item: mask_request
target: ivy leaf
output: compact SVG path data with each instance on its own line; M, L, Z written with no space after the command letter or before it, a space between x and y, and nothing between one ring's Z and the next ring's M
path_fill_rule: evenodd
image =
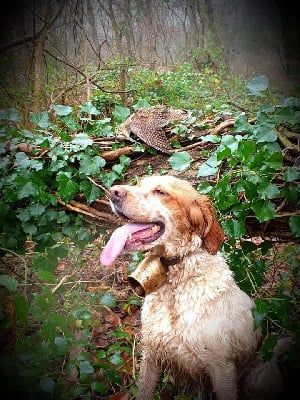
M52 105L52 107L55 112L57 116L65 116L70 114L71 112L72 114L73 108L71 106L59 105Z
M61 244L58 243L46 249L46 254L51 257L63 258L67 256L69 251L67 245L63 243Z
M210 166L207 162L205 163L204 163L199 167L197 175L197 178L202 177L213 176L217 173L218 169L218 167L214 167Z
M14 122L18 122L22 121L22 119L15 108L11 108L4 110L0 110L0 120L6 120Z
M39 203L33 203L35 204L31 204L28 208L30 215L34 217L37 217L43 214L46 208L45 206Z
M241 113L235 121L234 125L233 132L252 132L253 126L250 124L249 123L245 115L245 113Z
M78 186L77 182L71 180L68 175L61 173L63 174L59 174L56 178L57 183L58 181L58 192L63 201L67 202L74 198L74 196L78 193L79 189L79 184Z
M142 99L137 102L137 103L133 105L133 108L135 111L139 109L148 107L152 106L148 103L148 101L144 99Z
M222 140L221 139L218 135L205 135L207 136L203 136L201 139L202 142L205 142L218 143Z
M257 186L249 180L245 180L241 179L239 182L244 189L245 190L245 194L248 200L254 200L256 197L257 199Z
M42 169L43 167L43 163L37 160L32 160L23 152L17 152L15 156L15 160L14 165L16 168L27 169L32 169L38 171Z
M114 110L112 114L114 115L116 122L121 123L123 122L129 117L130 113L130 109L128 108L117 105L116 105Z
M267 126L258 126L254 129L253 134L253 136L255 140L257 143L268 142L273 142L277 141L278 135L277 137L277 133L272 129L274 128L269 126L265 125Z
M24 232L30 235L35 235L37 232L37 226L35 224L27 222L23 222L25 223L22 223L22 227Z
M94 369L90 362L87 360L79 362L79 366L80 374L92 374L94 373Z
M259 75L249 80L246 86L249 91L251 95L258 96L262 96L262 92L268 89L269 81L268 77L264 75Z
M64 123L64 124L70 131L74 131L74 132L79 130L80 129L80 125L74 120L73 114L69 114L67 115L63 115L59 118L62 120L60 121Z
M252 309L252 314L254 318L254 329L256 329L260 326L267 315L267 314L269 310L269 303L264 299L259 298L255 300L255 308Z
M207 194L211 192L213 188L208 182L202 182L198 185L197 190L200 194Z
M86 149L89 146L93 145L93 141L87 134L83 133L76 134L70 145L71 149L76 152Z
M19 220L25 222L25 221L29 221L31 217L31 215L29 209L30 208L26 208L22 209L19 209L18 213L17 214Z
M242 220L228 220L224 222L223 225L226 231L231 238L238 239L243 236L246 232L245 222Z
M83 193L85 197L89 204L95 200L100 197L104 194L103 190L97 186L93 184L88 180L83 180L80 184L80 189Z
M242 139L242 136L238 135L234 136L229 134L222 137L221 144L225 146L231 150L231 153L235 153L239 145L239 143Z
M113 171L106 173L102 173L101 175L101 179L106 188L108 188L108 189L112 186L113 182L119 178L119 176Z
M269 336L265 338L263 342L260 350L264 361L270 360L273 356L273 350L275 346L277 343L277 336L273 335L269 335Z
M41 388L43 392L49 393L51 396L54 392L55 383L53 379L49 377L44 377L40 379L40 388Z
M37 125L42 128L48 128L50 124L49 122L48 113L47 111L43 111L39 113L30 113L30 122Z
M115 353L108 357L108 359L112 364L117 366L118 365L122 365L124 364L124 360L123 359L120 355L121 353L120 351L116 351Z
M289 221L289 225L291 229L292 234L296 237L300 237L300 216L292 216Z
M221 161L225 159L230 157L231 156L231 152L230 148L221 144L218 149L217 149L215 154L216 154L218 162L219 161Z
M38 194L38 190L36 186L31 182L24 182L23 184L19 184L17 188L17 193L18 199L22 199L25 198L32 196L34 196Z
M285 178L287 182L292 182L296 180L300 177L300 173L294 168L292 167L288 167L285 172L284 174L284 178Z
M253 243L248 241L244 241L242 242L241 243L241 247L243 251L244 254L248 254L252 252L257 250L257 246Z
M92 157L86 154L82 154L80 157L80 163L79 172L85 175L86 176L93 175L97 175L99 174L99 170L104 167L106 163L105 159L100 156L94 156Z
M282 168L283 162L283 157L281 152L277 151L273 152L269 157L268 150L266 155L265 153L265 156L264 161L265 165L264 169L266 170L268 169L277 170Z
M248 140L244 140L239 143L239 150L236 155L240 157L239 158L242 162L247 163L249 160L251 155L256 153L256 145L254 141Z
M16 292L18 287L18 282L15 278L8 275L2 274L4 275L0 275L0 285L6 287L6 289L10 291L11 292Z
M197 178L201 177L212 176L216 174L218 170L218 166L220 165L222 161L217 158L217 150L208 160L201 165L200 166L197 173Z
M260 222L268 221L269 220L275 218L276 214L275 210L275 206L273 203L266 201L262 200L258 200L251 204L251 207L259 221Z
M122 166L127 167L131 164L131 160L128 156L122 155L119 157L120 163Z
M185 151L181 152L178 152L173 154L168 160L169 163L174 170L179 171L183 171L189 168L190 167L191 159L189 153Z
M80 111L91 115L99 115L100 113L100 111L91 103L93 102L88 101L88 102L80 106Z
M116 307L117 304L115 296L112 293L108 292L101 296L100 300L102 304L109 308L113 308Z
M269 182L269 180L262 180L261 182L260 180L259 186L257 190L260 195L261 198L264 199L272 199L277 197L280 195L280 191L278 187L275 185Z

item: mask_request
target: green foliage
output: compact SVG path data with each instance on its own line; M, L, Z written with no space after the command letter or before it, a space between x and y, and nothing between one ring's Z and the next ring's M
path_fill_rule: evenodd
M267 76L263 75L258 75L260 76L256 76L249 81L248 82L246 86L249 91L251 95L258 96L262 96L262 92L266 91L268 88L269 84L269 80Z
M122 180L125 172L130 163L128 157L120 157L120 164L114 165L111 171L105 172L106 161L98 154L98 147L94 145L93 138L100 135L109 136L111 131L107 129L108 119L94 121L91 116L100 114L98 110L89 102L81 106L77 114L73 111L72 107L60 105L53 105L56 116L56 123L50 122L50 115L46 112L31 114L31 121L36 128L32 131L16 129L13 123L20 120L16 111L2 112L1 128L2 144L0 151L3 157L0 164L1 174L1 191L0 212L2 223L1 228L0 246L6 249L20 251L29 234L34 242L38 243L40 251L55 244L58 240L68 236L71 240L80 241L83 245L92 239L87 229L83 235L82 219L57 208L59 200L67 203L76 198L79 194L83 194L89 204L105 193L90 181L88 177L100 179L107 188L117 179ZM25 143L33 149L27 153L18 150L17 143ZM6 154L5 145L8 141L10 145L10 152ZM37 148L48 156L38 157ZM77 226L77 238L72 226Z
M172 168L177 171L183 171L189 168L190 167L191 159L189 153L185 151L181 152L179 152L175 153L170 157L168 161Z
M123 181L131 163L131 158L122 155L115 164L107 164L100 154L96 139L111 137L116 126L123 122L131 113L130 109L121 105L120 96L97 91L91 101L79 106L53 105L51 112L30 113L31 130L21 127L23 121L15 109L0 110L0 177L0 247L1 255L9 254L15 256L22 264L20 276L0 275L0 285L15 313L17 334L13 355L4 356L0 360L1 372L10 371L20 389L19 397L24 392L31 398L55 398L59 399L92 398L109 395L122 385L128 357L132 355L133 339L123 326L114 327L109 334L109 344L105 347L95 347L91 340L95 327L108 322L103 319L104 312L118 308L130 314L132 307L139 307L142 301L136 298L120 299L107 287L97 294L80 289L74 284L74 289L68 292L58 279L57 269L62 259L72 257L76 258L75 267L81 269L80 253L103 229L95 225L86 225L82 217L66 211L65 205L80 197L91 203L105 194L101 187L109 189L115 181ZM278 126L284 123L298 131L300 102L291 97L275 104L268 90L268 80L265 76L255 77L245 85L239 80L224 80L209 67L197 72L187 62L173 71L161 73L146 69L129 69L127 84L133 99L133 110L161 103L192 110L196 116L214 113L216 120L224 113L236 115L236 122L232 134L202 136L202 142L211 142L215 149L211 154L202 152L199 156L208 158L199 167L195 177L199 180L198 191L213 198L227 236L224 248L230 266L240 287L256 298L253 312L255 327L262 326L267 336L262 351L266 359L271 356L277 334L289 332L300 334L297 288L286 289L299 274L299 248L295 246L288 247L278 257L289 266L288 274L281 274L270 298L262 295L274 243L265 239L258 245L247 240L246 219L250 217L265 225L274 220L283 202L295 208L299 206L299 171L293 164L285 165L278 139ZM175 172L182 172L193 168L193 161L188 151L173 153L166 161ZM251 113L255 109L256 121L249 123L249 115L234 111L229 106L229 89ZM118 75L114 69L104 72L99 83L117 87ZM296 239L300 236L300 220L298 215L290 215L289 228ZM171 131L188 140L190 131L187 125L180 124ZM155 172L155 161L144 166L144 174L167 173L166 167ZM134 253L128 272L142 259L142 254ZM33 253L25 254L24 245L30 239L35 245ZM10 321L4 321L3 329L11 329ZM20 142L30 147L21 152ZM28 279L35 283L29 292ZM178 147L181 143L172 142L173 147ZM136 183L140 177L136 176L131 181ZM100 186L93 184L94 180L100 181ZM121 145L115 142L114 149Z
M213 113L217 115L225 112L232 113L232 108L229 104L231 100L228 94L234 92L234 97L238 99L237 104L251 110L256 109L256 105L260 103L260 97L257 98L255 107L249 92L245 89L245 85L240 79L236 79L227 75L221 69L218 73L208 66L200 70L195 70L191 63L186 62L170 71L160 72L143 67L128 67L127 74L126 89L128 92L128 96L134 104L133 109L163 103L179 108L194 110L200 115L205 115ZM101 91L95 91L93 96L92 103L100 110L111 115L113 109L121 105L121 100L119 96ZM119 76L118 72L119 66L112 63L113 70L104 71L101 75L101 83L105 88L108 84L111 91L118 91L119 87ZM113 119L113 125L120 123L124 116L120 119L117 112L117 120Z
M268 251L273 247L271 242L265 241L258 245L244 240L246 233L245 219L253 216L261 223L267 223L277 217L277 209L283 202L298 210L300 197L298 180L299 172L296 166L284 166L281 148L278 142L277 127L284 115L289 115L289 124L296 129L300 126L299 112L297 108L288 108L283 105L276 107L264 105L257 113L255 124L249 124L243 112L236 120L232 134L216 138L209 136L202 140L218 144L216 149L204 163L199 167L197 175L199 179L206 178L210 176L217 176L216 184L212 185L204 180L198 185L198 192L211 195L219 212L223 215L223 228L230 239L225 242L224 249L228 255L228 261L237 281L243 290L252 295L259 295L262 289L267 271L267 259ZM273 332L282 333L293 332L299 334L299 310L296 299L299 294L296 289L288 292L284 284L281 288L277 287L276 296L269 298L258 297L255 302L256 307L253 311L255 328L262 325L267 336L262 348L263 357L267 359L271 357L273 348L276 342L276 336L269 335ZM294 248L285 261L289 265L298 265L293 270L290 279L297 280L300 254L299 248ZM248 89L252 89L252 95L261 95L261 91L266 89L266 80L261 77L248 83ZM291 213L289 220L289 225L294 238L299 237L299 231L300 221L298 216Z
M80 304L60 310L60 297L65 293L57 280L56 271L61 259L77 254L103 230L95 225L86 226L81 216L68 212L60 204L68 203L80 196L90 203L102 196L105 192L93 183L95 179L108 188L117 180L123 180L125 173L131 162L129 157L123 156L107 171L105 159L99 155L99 147L94 144L94 138L111 136L110 118L99 118L100 111L90 101L76 110L71 106L53 105L54 117L46 111L30 114L32 130L20 129L16 124L22 121L15 109L0 112L1 143L0 152L1 156L0 245L1 256L9 253L20 259L24 268L24 287L15 277L5 274L0 275L0 289L8 293L9 307L14 310L18 332L14 354L0 359L1 374L19 383L20 396L24 394L30 398L74 398L96 392L107 395L109 385L120 385L120 377L115 367L123 367L122 354L124 347L109 347L104 367L95 363L83 348L91 346L89 329L93 324L91 309ZM73 388L59 375L73 347L83 346L75 360L68 359L66 370L75 368L79 375L79 380ZM115 296L106 290L99 298L98 307L107 309L116 307L117 303ZM19 255L25 252L24 244L29 240L36 245L29 259ZM121 122L130 111L120 107L115 110L115 119ZM28 275L36 281L37 289L27 294ZM105 370L106 384L96 379L95 370ZM77 328L84 330L83 339L79 342L73 335ZM12 329L9 319L4 325L5 331ZM31 335L27 334L28 325L36 327ZM18 143L26 143L26 150L22 152ZM124 339L117 338L111 340L116 345ZM49 285L57 285L57 293L51 290ZM131 354L131 348L127 343L126 351ZM6 146L8 142L10 149L7 153Z
M245 232L243 225L244 218L254 213L259 222L266 222L276 217L276 204L278 198L282 197L296 205L299 203L299 192L295 180L299 176L295 167L284 167L282 152L277 140L277 135L275 129L277 122L277 114L265 112L261 110L257 113L256 123L252 125L246 122L244 114L237 118L234 129L234 135L223 136L219 139L217 148L208 159L199 167L197 176L201 178L218 174L220 178L215 186L211 186L205 183L199 184L199 191L203 193L210 193L217 207L228 216L224 227L228 234L237 239L243 236ZM290 223L295 226L295 218L294 216ZM290 192L294 193L293 199L289 196ZM281 190L277 184L280 180Z

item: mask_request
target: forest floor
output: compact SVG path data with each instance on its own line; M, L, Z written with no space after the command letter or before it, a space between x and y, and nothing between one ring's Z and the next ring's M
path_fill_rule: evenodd
M59 297L61 310L88 306L92 311L89 326L91 347L86 349L91 353L91 360L98 361L96 355L101 349L107 351L117 340L114 334L119 329L128 334L127 344L132 347L132 354L124 353L122 356L125 361L123 365L117 368L122 380L121 384L113 385L109 382L105 382L110 393L109 400L129 400L132 396L130 387L135 384L135 378L138 371L139 349L140 312L142 299L137 297L128 284L127 280L128 272L128 267L132 261L129 254L120 255L113 267L101 267L99 258L102 249L109 236L118 225L117 218L115 223L110 221L95 221L105 232L92 243L78 253L72 253L72 243L70 254L67 258L60 260L56 273L58 284L50 286L53 293L59 293L60 288L64 287L63 294ZM163 170L170 174L175 174L195 185L200 181L195 178L200 164L208 158L199 156L199 149L189 151L192 161L190 168L180 173L172 170L168 162L168 155L144 153L133 160L126 174L124 183L130 183L134 178L148 174L150 169L154 174L159 174ZM268 260L268 270L261 295L270 296L273 290L284 276L290 276L290 268L285 259L280 259L280 254L287 246L295 244L291 241L285 241L281 243L274 241L273 251ZM16 275L22 276L23 265L14 257L10 255L4 258L4 268L3 273L9 273L13 270ZM99 306L97 298L107 291L111 291L117 301L115 307ZM160 400L170 400L174 398L168 380L160 387ZM36 286L29 272L27 279L27 291L36 291ZM82 321L78 321L78 326L75 330L74 337L78 340L82 339ZM70 371L68 378L78 382L78 372ZM102 211L112 215L108 202L102 204ZM70 354L70 358L75 357L82 348L74 348L74 354ZM94 224L95 220L88 217L85 221L87 225ZM92 398L98 400L109 398L96 395ZM261 238L257 236L251 239L258 242ZM191 398L189 397L175 397L180 400ZM30 249L25 258L30 259ZM94 304L90 303L93 297Z
M113 309L105 308L100 314L95 311L93 317L97 321L102 323L95 323L92 334L91 340L97 348L107 349L113 342L111 334L120 327L126 331L134 342L135 348L132 355L126 357L126 365L123 369L123 382L122 386L126 390L121 390L109 398L113 400L126 400L130 398L128 387L132 384L138 370L139 349L140 313L142 299L129 305L128 299L136 297L127 280L129 267L132 261L129 254L120 255L113 267L104 267L100 265L99 256L106 241L118 224L109 222L102 225L106 232L80 253L80 267L74 268L74 262L71 258L62 260L57 270L57 275L63 279L65 275L71 275L73 283L69 290L73 290L75 285L84 285L84 293L101 293L107 289L112 290L117 301L117 306ZM125 177L125 183L130 183L135 176L139 177L146 175L145 170L150 166L154 174L158 174L162 169L170 174L175 174L195 185L200 182L195 177L199 166L207 157L203 158L199 157L199 151L196 149L189 152L193 161L190 168L183 172L179 173L171 169L167 161L168 156L160 154L156 155L144 154L133 161ZM285 276L285 281L291 278L291 290L295 290L295 282L292 280L290 266L285 258L280 256L288 246L294 246L294 241L274 241L274 246L267 259L268 269L265 276L265 282L261 289L260 297L268 297L275 293L279 283ZM168 380L160 387L160 400L170 400L175 398ZM258 245L262 239L259 235L250 239ZM181 400L188 400L192 397L175 397ZM109 208L104 212L111 212ZM297 283L300 291L300 282Z

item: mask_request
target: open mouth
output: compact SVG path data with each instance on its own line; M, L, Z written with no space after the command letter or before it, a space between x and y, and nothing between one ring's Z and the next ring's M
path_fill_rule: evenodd
M128 234L125 244L125 249L131 249L145 243L150 243L156 240L164 233L165 227L163 223L159 221L153 222L145 222L135 221L131 219L121 211L118 207L114 205L114 209L117 215L122 219L128 223L121 228ZM125 230L124 226L127 228Z
M157 240L165 231L165 226L161 221L149 222L138 222L128 218L118 207L114 207L114 210L119 217L128 222L124 225L116 229L112 234L110 239L103 250L100 259L102 265L110 266L121 253L125 249L130 250L142 248L144 244L149 244Z
M125 243L125 249L129 249L137 247L140 245L153 242L159 238L164 232L164 226L161 222L147 223L132 222L126 225L129 227L131 232L130 232Z

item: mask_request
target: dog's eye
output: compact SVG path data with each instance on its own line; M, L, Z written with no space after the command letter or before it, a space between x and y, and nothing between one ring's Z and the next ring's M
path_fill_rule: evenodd
M160 189L155 189L153 192L153 193L161 196L166 195L168 194L164 191Z

